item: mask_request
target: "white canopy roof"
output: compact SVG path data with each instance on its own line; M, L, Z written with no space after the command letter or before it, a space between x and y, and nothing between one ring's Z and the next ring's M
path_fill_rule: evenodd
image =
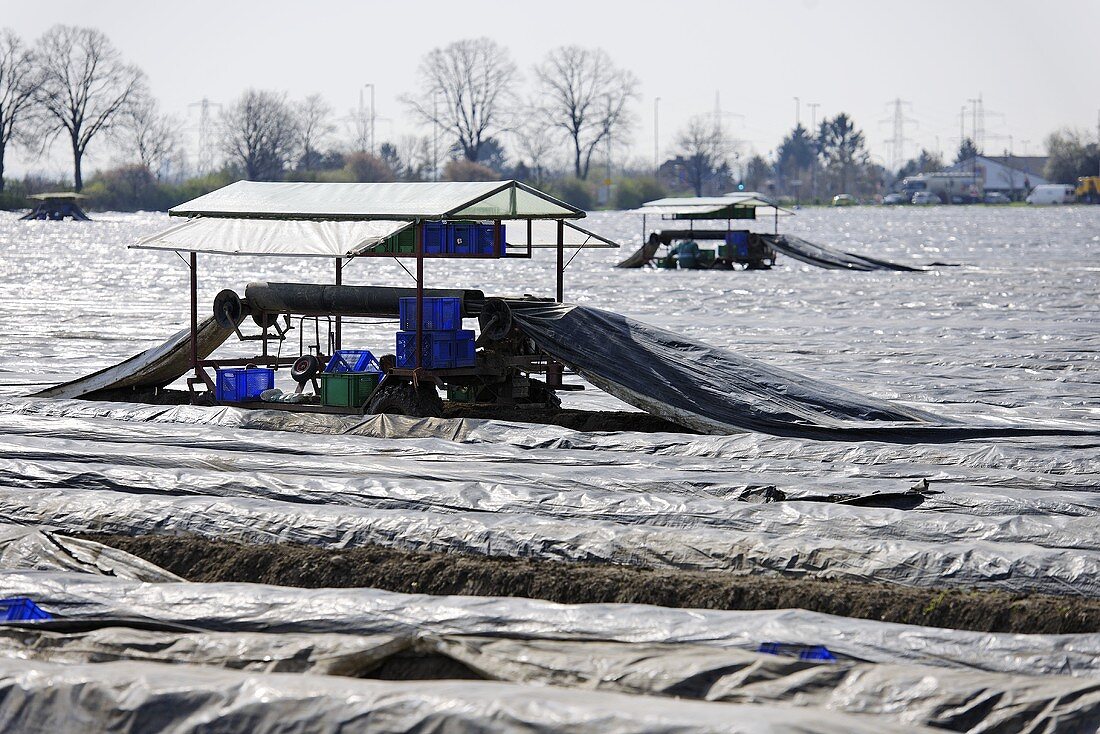
M168 210L171 216L251 219L340 220L350 221L436 219L583 218L584 212L517 181L479 182L333 183L255 182L239 181Z
M412 225L407 221L322 221L204 218L195 218L143 239L130 248L238 255L267 255L342 258L351 257Z
M793 214L757 192L734 192L718 197L673 197L645 202L643 206L632 211L642 214L655 214L673 216L693 216L700 217L710 214L718 215L727 209L734 208L769 208L784 214Z
M220 254L344 258L355 257L412 225L410 221L332 221L211 218L198 217L176 225L166 230L139 240L132 248ZM563 232L564 246L571 248L608 248L619 247L615 243L570 222L565 222ZM555 247L557 240L557 222L549 220L533 220L531 224L531 246L536 248ZM506 242L512 247L523 248L527 245L528 220L504 220Z

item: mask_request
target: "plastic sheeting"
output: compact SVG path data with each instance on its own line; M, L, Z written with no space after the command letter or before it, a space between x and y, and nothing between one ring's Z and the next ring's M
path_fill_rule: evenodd
M0 525L0 568L7 569L70 571L150 582L181 581L176 575L132 555L93 541L69 537L37 527Z
M922 269L888 261L841 251L816 244L794 235L775 235L761 234L760 236L775 250L799 261L818 267L828 269L841 269L859 271L888 270L908 272L916 272Z
M35 393L36 397L72 399L102 391L132 387L163 387L180 378L190 367L190 326L177 332L161 345L147 349L117 364L76 379L46 388ZM234 332L219 325L213 317L208 317L198 325L198 358L204 359L225 342Z
M1093 529L1100 509L1091 487L1099 467L1091 439L1047 439L1067 459L1051 464L1048 449L1026 440L992 454L984 446L849 446L760 437L669 437L667 450L648 457L636 452L643 435L587 436L559 429L469 421L415 420L379 417L350 419L219 408L133 406L73 401L20 401L20 412L0 412L0 426L9 444L0 454L0 518L29 525L62 522L65 529L132 533L183 532L250 542L292 541L332 547L371 543L393 547L777 575L885 581L925 587L985 588L1100 597L1100 544ZM923 475L941 494L905 493ZM758 488L777 489L788 501L760 503ZM919 501L919 509L894 509L889 494ZM1032 477L1045 472L1062 478L1039 483ZM822 502L829 497L869 502ZM805 452L800 464L786 457Z
M308 183L239 181L170 209L171 216L231 217L240 219L335 220L396 220L453 218L583 218L584 212L517 181L477 182L343 183Z
M123 617L142 618L202 630L226 632L337 633L356 635L422 635L703 645L714 648L756 649L764 640L824 646L845 657L881 664L911 664L1027 675L1100 676L1100 634L1034 635L971 632L846 618L797 610L735 611L677 609L631 604L560 604L530 599L406 594L370 589L303 589L240 583L143 583L77 574L42 572L0 572L0 596L32 596L42 608L74 622Z
M72 633L26 627L0 630L0 657L74 666L119 661L209 666L257 672L290 672L373 678L381 667L394 660L407 666L419 659L425 675L434 669L445 675L436 660L454 661L485 680L717 702L789 705L848 714L871 714L895 720L893 724L923 725L958 731L1085 731L1100 724L1100 682L1091 677L1014 675L922 665L805 661L733 648L690 644L633 643L444 635L376 634L370 635L234 632L176 632L112 627Z
M705 433L726 433L740 428L787 436L870 436L890 440L909 440L940 435L951 441L972 432L1007 430L1002 427L968 427L924 411L873 398L784 370L606 311L588 307L511 301L518 326L541 348L573 368L591 382L626 403Z
M433 734L440 732L573 732L577 734L618 734L622 732L722 732L726 734L878 734L886 722L879 718L818 711L810 719L803 711L773 706L650 699L612 693L528 687L502 683L444 681L382 682L322 676L241 673L133 662L78 666L65 666L0 660L0 718L13 730L84 734L91 724L97 730L134 732L189 731L210 727L220 731L279 732L368 730L374 732Z
M265 255L307 257L350 258L398 233L412 224L407 221L354 221L350 222L283 220L243 220L223 218L196 218L140 240L131 248L234 255Z

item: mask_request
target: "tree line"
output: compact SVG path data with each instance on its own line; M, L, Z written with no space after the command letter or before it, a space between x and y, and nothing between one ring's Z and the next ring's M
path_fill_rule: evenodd
M277 90L250 89L220 108L214 132L220 163L202 176L187 178L182 165L183 124L160 109L142 70L127 62L104 34L93 28L56 25L30 44L8 29L0 30L0 196L4 190L4 154L15 144L41 154L61 140L72 153L72 188L85 189L83 162L88 150L112 147L125 157L121 165L94 175L88 190L103 206L115 208L163 208L235 179L321 181L393 181L522 179L590 209L596 202L597 179L611 178L611 159L628 160L637 114L639 81L631 71L617 66L604 50L570 45L555 48L528 70L528 93L522 93L524 76L507 49L489 38L462 39L428 52L419 63L417 86L399 99L428 134L408 135L376 145L364 114L355 115L352 136L340 139L337 112L317 93L296 101ZM718 115L696 115L676 134L669 156L656 171L645 165L623 166L607 205L625 207L669 193L720 194L737 187L808 200L841 192L865 195L880 192L895 175L928 170L943 163L927 150L896 173L871 160L864 134L843 111L810 130L798 123L779 143L771 157L741 154L743 146L728 133ZM1059 177L1084 167L1095 149L1067 130L1047 141L1059 157Z

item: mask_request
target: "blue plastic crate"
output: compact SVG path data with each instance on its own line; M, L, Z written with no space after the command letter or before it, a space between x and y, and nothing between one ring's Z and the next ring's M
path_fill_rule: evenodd
M473 330L460 330L455 333L455 348L454 367L471 367L475 365L476 361L476 355L475 336Z
M479 225L471 222L452 223L452 231L453 253L460 255L472 255L478 253L478 231Z
M221 402L243 402L258 399L262 392L274 387L274 370L267 368L234 368L230 369L219 369L216 374L215 395L217 400Z
M379 362L369 350L337 350L330 359L324 370L325 373L351 373L380 372L381 368Z
M749 230L733 230L726 233L726 243L733 245L747 245L749 240Z
M492 255L494 252L494 246L496 235L496 224L479 224L477 227L477 243L475 249L476 254L487 255ZM501 244L501 255L505 254L506 237ZM505 227L502 225L501 230L503 236Z
M17 597L13 598L0 599L0 618L4 621L39 621L52 620L53 616L40 608L30 599L26 597Z
M422 331L422 357L420 367L435 369L447 369L455 366L456 346L456 331ZM413 369L417 367L415 356L416 348L416 331L398 331L396 339L396 363L398 368Z
M423 227L423 251L427 254L441 254L453 251L453 237L451 225L446 222L424 222Z
M836 657L824 645L809 645L773 642L760 643L757 651L769 654L796 657L801 660L814 661L837 661Z
M462 302L460 298L448 297L424 297L423 302L424 314L421 320L423 329L429 331L452 331L462 328ZM399 303L400 328L405 331L414 331L416 327L416 298L400 298Z

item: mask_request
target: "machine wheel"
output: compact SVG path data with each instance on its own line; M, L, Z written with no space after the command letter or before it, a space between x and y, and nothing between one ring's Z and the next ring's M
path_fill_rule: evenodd
M443 412L443 403L434 385L422 382L416 389L410 382L397 381L381 385L373 394L365 407L365 412L369 414L380 414L401 415L413 417L441 417Z
M317 375L320 370L320 363L318 359L315 355L302 355L293 365L291 369L291 376L296 382L304 384Z

